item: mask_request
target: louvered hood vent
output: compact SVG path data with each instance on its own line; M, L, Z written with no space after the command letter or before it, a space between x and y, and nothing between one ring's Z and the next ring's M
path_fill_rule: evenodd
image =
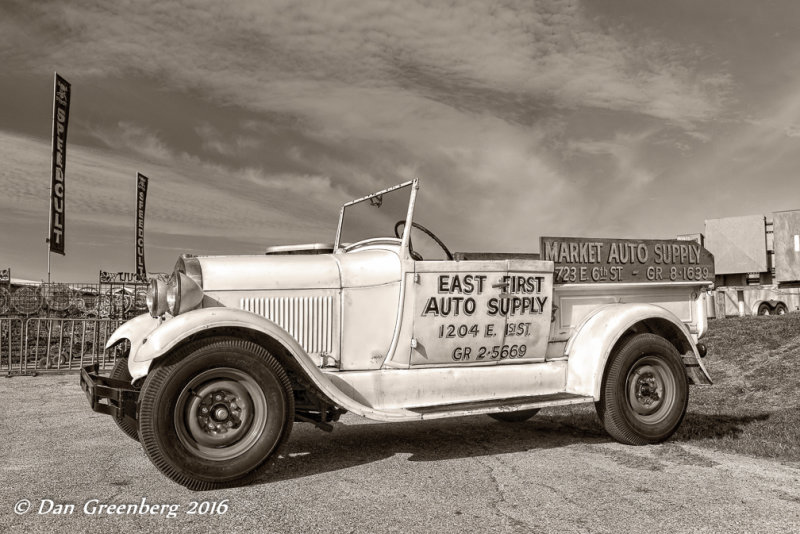
M242 298L240 304L241 309L261 315L271 320L286 330L309 354L318 353L332 353L333 338L332 333L332 310L333 300L331 296L319 297L289 297L267 298Z

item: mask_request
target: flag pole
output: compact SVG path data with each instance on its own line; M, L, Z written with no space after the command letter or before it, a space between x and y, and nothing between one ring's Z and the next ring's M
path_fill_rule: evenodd
M53 216L51 203L53 191L52 186L52 177L50 178L48 189L48 236L45 240L47 251L47 282L49 287L51 280L51 260L50 239L50 235L52 227L52 216ZM51 127L55 133L56 113L56 107L57 105L55 96L57 89L57 72L54 72L53 85L54 89L54 93L52 115L52 125ZM51 150L51 168L55 163L55 153Z

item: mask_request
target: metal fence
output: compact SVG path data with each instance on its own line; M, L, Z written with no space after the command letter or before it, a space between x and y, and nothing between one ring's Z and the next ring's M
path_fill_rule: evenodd
M24 320L17 318L0 318L0 372L7 374L28 374L41 372L78 371L82 366L97 362L101 369L109 369L124 347L108 352L103 349L110 335L125 321L121 319L33 317Z
M14 282L7 271L0 271L0 374L31 374L40 372L75 371L88 364L98 363L102 369L109 369L120 351L104 351L105 344L113 331L128 319L146 312L146 283L116 280L113 276L100 277L100 283L40 283Z
M19 360L24 351L24 330L23 319L19 318L8 318L0 317L0 371L4 371L10 373L12 365L12 361Z

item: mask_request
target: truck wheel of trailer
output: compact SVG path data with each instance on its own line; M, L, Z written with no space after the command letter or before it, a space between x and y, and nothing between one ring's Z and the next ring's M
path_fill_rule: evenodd
M117 358L109 376L112 379L123 380L129 383L131 382L132 378L128 370L128 358ZM134 440L139 441L138 432L138 425L136 420L120 416L114 418L117 425L124 433Z
M772 314L772 310L768 303L763 303L761 304L760 304L757 311L758 315L763 316L771 315Z
M783 315L787 313L787 308L785 304L781 302L780 302L776 305L775 310L775 314L778 315Z
M677 430L685 415L688 402L688 380L681 358L674 346L664 338L653 334L645 333L629 337L610 357L607 363L600 398L596 405L598 415L608 433L619 442L634 445L643 445L665 441Z
M255 479L271 465L288 439L294 418L294 398L291 384L283 368L269 352L255 343L233 338L216 337L185 345L165 357L164 361L149 373L140 393L139 436L145 452L156 467L174 481L194 490L206 490L244 484Z
M527 410L523 410L510 412L500 412L487 414L492 418L498 421L510 423L524 422L533 417L539 412L539 409L531 409Z

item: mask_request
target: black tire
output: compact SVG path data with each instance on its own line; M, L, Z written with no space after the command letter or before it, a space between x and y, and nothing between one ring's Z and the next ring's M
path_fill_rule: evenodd
M784 315L788 312L786 305L783 303L778 303L775 308L775 314L778 315Z
M111 379L123 380L130 383L132 378L128 370L128 358L117 358L109 376ZM114 418L117 425L125 434L136 441L139 441L138 432L138 424L136 420L120 416Z
M772 310L768 303L763 303L759 305L757 313L761 316L767 316L772 314Z
M294 397L290 381L278 361L262 347L252 342L229 338L212 338L183 347L172 354L159 366L150 372L142 388L139 412L139 436L146 454L158 469L172 480L193 490L207 490L245 484L255 479L271 465L287 441L294 418Z
M498 421L509 423L517 423L526 421L533 417L540 411L537 407L536 409L532 409L506 412L501 412L486 414L490 417Z
M598 415L608 433L616 440L624 444L639 445L658 443L667 440L679 427L685 415L688 403L688 380L683 363L675 347L662 337L652 334L638 334L627 339L611 357L607 364L599 401L595 403Z

